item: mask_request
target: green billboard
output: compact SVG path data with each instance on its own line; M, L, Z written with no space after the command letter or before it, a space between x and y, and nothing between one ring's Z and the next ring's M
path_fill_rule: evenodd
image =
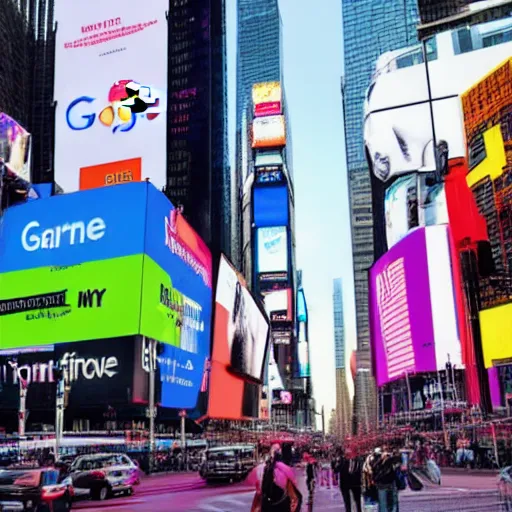
M0 275L0 347L4 349L91 339L117 337L139 333L139 325L141 302L141 279L143 263L143 254L97 261L62 267L45 267L5 273Z

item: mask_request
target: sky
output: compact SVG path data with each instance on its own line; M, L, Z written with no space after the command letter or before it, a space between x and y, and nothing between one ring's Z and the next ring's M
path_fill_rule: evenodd
M342 277L343 287L347 368L351 351L356 347L356 333L349 208L344 140L342 102L340 82L342 74L342 31L341 0L322 0L312 9L309 0L279 0L283 24L284 78L293 142L293 152L296 222L297 268L303 269L303 285L308 305L310 356L314 395L317 402L317 411L325 406L327 424L330 412L335 406L334 334L332 293L334 278ZM234 158L236 111L236 0L227 0L229 145L231 164L234 169Z

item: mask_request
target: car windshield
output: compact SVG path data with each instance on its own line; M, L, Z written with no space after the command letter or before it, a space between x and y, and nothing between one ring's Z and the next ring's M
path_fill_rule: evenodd
M0 486L10 485L14 485L26 487L31 487L38 486L40 481L40 471L14 471L0 471Z
M110 455L110 456L101 457L89 459L78 460L73 466L74 469L86 470L90 470L99 469L110 466L116 465L127 464L121 456Z
M227 450L223 451L209 452L208 458L213 461L229 460L235 458L236 454L234 450Z

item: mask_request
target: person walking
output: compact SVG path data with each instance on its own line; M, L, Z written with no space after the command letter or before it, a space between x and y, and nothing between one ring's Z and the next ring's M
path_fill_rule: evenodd
M335 470L338 480L345 507L345 512L352 512L351 496L353 498L357 512L362 512L361 498L362 494L362 475L363 461L352 448L347 448L339 458L337 466Z
M366 478L370 481L370 485L376 486L379 508L379 512L399 512L399 505L397 481L397 470L399 470L401 462L401 458L400 454L396 455L389 452L386 447L381 448L376 448L373 453L369 455L365 465Z
M298 488L294 470L290 467L281 461L282 456L279 445L274 445L271 449L270 455L267 461L263 464L258 465L251 473L248 478L248 483L256 485L256 493L252 505L251 512L300 512L302 504L302 496Z

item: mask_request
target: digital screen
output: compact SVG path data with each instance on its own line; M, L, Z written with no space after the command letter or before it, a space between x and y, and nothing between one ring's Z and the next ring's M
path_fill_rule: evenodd
M256 175L256 183L261 184L268 184L284 182L285 180L283 171L280 168L270 167L268 168L258 169Z
M289 222L288 188L285 184L284 186L262 187L254 187L253 192L253 201L254 221L255 227L283 226L287 226Z
M291 289L284 289L281 290L263 293L265 309L272 322L277 321L291 321L292 312L291 311L292 306L291 299Z
M31 135L22 126L13 119L4 113L0 113L0 157L10 171L14 173L25 181L30 182L31 146Z
M219 267L215 305L215 320L208 414L211 418L240 419L248 415L243 412L251 410L255 407L258 415L258 404L246 403L253 398L251 379L262 380L269 330L268 320L257 305L255 300L248 290L245 281L223 255Z
M141 158L126 160L88 167L80 168L80 190L109 186L125 183L141 181Z
M418 227L418 210L417 189L416 174L412 174L398 179L386 189L385 194L386 235L388 248L390 248L399 241L414 227Z
M447 360L461 368L461 349L458 332L447 225L441 225L418 229L410 233L393 247L373 265L370 271L370 311L372 348L375 355L377 384L381 385L403 377L408 373L434 372L445 367Z
M253 133L253 140L252 145L253 149L278 147L286 145L286 134L285 119L283 115L273 115L275 116L263 117L258 117L254 119L252 127Z
M148 178L160 189L166 185L166 176L168 23L166 16L168 1L156 0L142 10L135 4L129 5L122 1L81 0L70 3L64 0L56 0L55 5L55 19L58 24L56 40L54 99L56 103L55 146L55 180L66 193L79 190L81 169L131 159L141 159L142 179Z
M434 176L426 173L422 173L418 175L419 185L418 218L420 226L429 226L441 224L449 224L449 219L446 198L445 186L443 182L439 183L435 181Z
M283 167L283 162L282 149L277 150L259 150L256 152L254 165L259 171L261 167L274 166Z
M297 293L297 320L300 322L307 322L307 306L304 292L302 288L299 288L299 289Z
M266 83L253 84L252 95L254 110L254 116L257 117L281 114L282 110L282 94L280 82L264 82Z
M259 228L256 233L257 245L257 273L278 272L283 272L288 270L288 245L287 228L283 226L279 227Z
M365 103L364 139L371 170L380 181L387 181L396 175L414 172L428 172L437 170L434 155L432 121L424 64L401 66L401 59L421 50L416 46L382 55L377 62L373 80L367 91ZM510 55L512 43L504 43L481 48L456 55L439 50L436 58L429 61L429 70L434 124L437 144L446 143L448 150L448 158L466 157L466 147L461 113L460 96L479 80Z

